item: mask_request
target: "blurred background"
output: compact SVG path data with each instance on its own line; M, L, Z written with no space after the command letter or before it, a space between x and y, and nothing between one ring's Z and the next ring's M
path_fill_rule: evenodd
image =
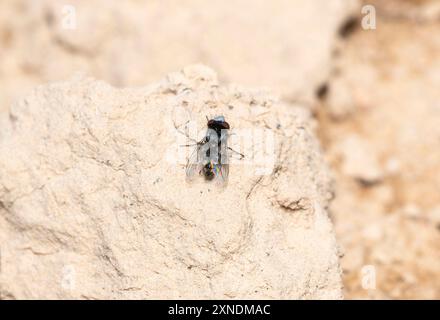
M334 175L335 196L330 209L341 251L341 262L346 298L401 298L440 299L440 0L277 0L273 1L251 0L228 1L180 0L128 0L124 1L110 0L9 0L0 2L0 112L7 112L10 104L36 86L50 82L67 80L80 71L118 87L144 86L191 63L203 63L217 71L221 82L270 89L289 102L298 102L313 113L324 153Z

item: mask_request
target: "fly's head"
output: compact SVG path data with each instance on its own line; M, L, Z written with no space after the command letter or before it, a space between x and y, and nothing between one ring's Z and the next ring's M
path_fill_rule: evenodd
M226 122L224 116L217 116L212 119L208 120L207 126L211 129L216 130L216 131L219 130L219 131L223 129L227 130L231 128L230 127L229 123Z

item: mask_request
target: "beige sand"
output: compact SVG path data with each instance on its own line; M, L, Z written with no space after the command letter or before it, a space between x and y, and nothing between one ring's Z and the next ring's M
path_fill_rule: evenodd
M342 262L346 297L367 298L417 298L440 299L440 114L439 108L440 94L440 23L434 17L440 17L439 1L376 1L379 16L377 32L357 30L340 49L340 55L335 64L335 73L330 82L329 95L322 106L321 135L328 158L335 172L336 182L336 196L331 208L338 238L345 254ZM365 290L362 284L364 266L373 266L376 274L376 287Z

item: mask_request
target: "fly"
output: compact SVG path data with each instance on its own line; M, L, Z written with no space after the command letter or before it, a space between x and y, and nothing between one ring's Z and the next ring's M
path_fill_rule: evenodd
M228 147L228 141L230 125L225 120L224 116L218 116L211 119L207 119L207 130L204 138L200 141L196 143L196 149L188 160L186 168L186 176L188 180L192 180L196 173L204 177L207 182L215 179L222 185L227 183L229 172L229 155L228 150L235 151ZM243 159L243 155L237 152Z

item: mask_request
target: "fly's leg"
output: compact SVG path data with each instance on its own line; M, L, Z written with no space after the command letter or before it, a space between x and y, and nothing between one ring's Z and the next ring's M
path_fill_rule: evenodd
M181 126L177 126L174 122L174 126L176 130L176 131L183 135L188 139L196 143L197 145L197 141L194 139L188 136L188 134L180 129L180 128L182 125ZM189 120L188 120L183 126L187 127L185 126L191 121ZM188 146L190 146L189 144Z
M244 154L240 153L241 152L236 151L230 147L227 147L228 149L237 154L240 156L240 160L244 158L245 157Z
M204 144L210 140L205 137L200 141L198 141L188 136L188 134L180 129L181 126L177 126L174 122L174 126L177 132L183 135L189 140L193 142L193 144L179 145L182 147L200 146ZM186 126L190 120L189 120L183 125Z
M207 143L208 141L207 137L204 138L200 141L197 142L196 140L189 138L189 139L194 141L196 143L184 145L179 145L182 147L200 146L201 146Z

